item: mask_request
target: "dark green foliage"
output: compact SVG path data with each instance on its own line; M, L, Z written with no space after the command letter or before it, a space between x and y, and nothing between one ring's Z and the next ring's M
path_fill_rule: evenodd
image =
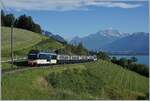
M16 25L14 25L18 28L20 28L30 30L32 29L32 24L33 22L31 17L27 17L26 15L21 15L16 22Z
M137 62L137 58L135 57L131 57L130 61L131 60L133 62Z
M133 57L130 58L132 59L121 58L117 60L116 56L115 58L114 56L111 60L111 62L116 64L120 65L125 68L135 72L144 76L149 77L149 68L145 65L141 64L137 64L137 62L136 64L137 58Z
M111 61L114 63L116 63L117 62L117 58L116 57L112 57Z
M129 66L128 64L128 69L129 69L138 73L144 76L149 77L149 69L146 65L140 64L130 64Z
M96 55L98 53L94 51L89 51L89 54L92 55Z
M15 18L13 14L6 14L6 16L3 10L1 10L1 16L2 26L8 26L9 27L13 24L14 27L19 28L20 28L32 31L37 33L41 33L41 29L40 25L37 24L33 21L31 16L28 16L24 15L26 14L22 15L16 19Z
M149 100L149 93L146 93L145 96L139 96L138 95L137 100Z
M11 27L11 25L14 23L15 19L15 18L13 14L6 14L6 16L3 10L1 10L1 22L2 20L1 24L2 26L6 26Z
M3 10L1 10L1 26L4 26L5 20L4 22L5 18L5 14Z
M97 58L100 59L109 61L110 59L110 57L104 52L98 52L97 54Z
M13 14L7 14L5 17L5 26L6 26L10 27L13 23L15 20L15 18Z
M39 25L35 23L33 23L33 27L32 27L31 31L38 33L41 33L41 29L40 25Z
M121 58L118 63L120 65L124 67L126 67L128 64L128 62L126 58Z
M37 24L33 21L31 16L22 15L16 20L15 25L15 27L29 30L34 32L41 33L41 29L40 25Z

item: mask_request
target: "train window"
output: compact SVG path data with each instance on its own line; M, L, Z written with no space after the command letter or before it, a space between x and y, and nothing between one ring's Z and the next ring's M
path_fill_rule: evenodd
M57 56L55 55L51 55L51 59L57 59Z
M50 59L50 55L46 54L39 54L39 59Z
M37 59L37 55L36 54L34 55L30 55L32 54L28 55L28 59L34 60Z

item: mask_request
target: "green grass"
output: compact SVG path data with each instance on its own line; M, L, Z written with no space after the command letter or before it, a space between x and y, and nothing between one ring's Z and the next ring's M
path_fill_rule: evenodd
M56 49L61 48L63 47L61 43L57 42L54 40L42 35L38 33L36 33L26 30L15 28L14 29L13 38L14 46L13 44L14 54L16 56L26 56L27 53L32 49L40 49L44 50L51 49ZM2 60L7 60L10 54L10 35L11 29L8 27L3 27L1 28L2 34L2 48L1 46L2 54Z
M135 99L144 98L148 93L148 78L147 78L136 73L125 69L117 65L104 61L100 60L100 61L90 63L74 64L63 65L55 66L47 66L51 68L41 68L31 69L23 71L18 71L8 74L2 74L2 99L15 99L13 100L20 99L18 100L30 99L30 100L34 99L38 100L39 99ZM34 49L44 50L51 49L57 49L65 47L57 41L50 39L40 34L25 30L14 28L14 56L26 56L29 50ZM2 27L2 60L8 60L10 52L10 28L6 27ZM2 63L2 69L10 69L10 64L8 63ZM21 68L21 66L15 66L14 64L14 68Z
M36 99L137 99L140 97L144 97L146 93L147 94L149 89L148 87L149 83L148 78L147 78L136 73L131 71L126 70L119 66L105 61L100 60L100 61L90 63L74 64L63 65L55 66L48 66L51 68L40 68L11 73L12 74L3 74L2 77L2 99L31 99L29 100Z

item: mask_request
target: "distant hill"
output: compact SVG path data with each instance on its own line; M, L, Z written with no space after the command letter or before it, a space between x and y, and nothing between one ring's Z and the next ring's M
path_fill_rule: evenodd
M100 50L101 47L106 45L118 39L129 35L128 33L121 33L117 30L111 29L106 29L108 30L103 30L96 32L98 33L88 35L88 36L82 38L78 37L73 38L70 42L72 44L79 44L77 43L82 42L85 47L89 50Z
M43 29L42 34L47 36L57 41L62 43L66 43L66 40L64 38L57 34L55 35L52 33L48 31L44 31Z
M27 30L16 28L14 28L13 38L14 42L13 46L14 56L26 56L26 54L27 54L29 50L34 49L47 50L54 49L58 49L62 47L63 47L61 43L54 40L55 39L49 38L47 37L38 33L35 33ZM7 59L10 55L10 31L11 31L9 27L3 27L1 28L2 38L2 45L1 49L2 53L2 60L3 58L3 57L7 57Z
M102 47L103 52L104 51L115 52L123 51L121 52L125 51L127 52L127 51L131 52L144 53L148 53L149 51L149 34L147 33L141 32L137 32L135 33L134 33L131 35L117 40L111 43L106 45L107 46Z

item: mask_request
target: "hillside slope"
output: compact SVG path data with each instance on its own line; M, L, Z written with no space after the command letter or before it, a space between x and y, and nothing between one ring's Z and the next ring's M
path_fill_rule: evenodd
M32 69L20 72L14 72L10 74L3 74L2 77L2 99L29 99L31 100L36 99L41 99L45 100L50 99L140 99L144 97L144 96L148 94L148 87L149 83L148 78L145 77L138 74L134 72L129 71L109 62L104 61L100 60L95 62L78 64L73 64L54 66L48 66L52 68L40 68Z
M16 56L26 56L26 54L27 54L29 50L34 49L41 49L45 50L50 49L56 49L64 47L62 45L62 44L56 41L45 36L38 33L36 33L29 31L21 29L15 28L14 27L13 40L14 38L14 43L13 47L15 57ZM3 27L1 28L2 34L2 48L1 46L2 54L2 59L4 58L8 58L10 54L10 35L11 29L8 27Z

